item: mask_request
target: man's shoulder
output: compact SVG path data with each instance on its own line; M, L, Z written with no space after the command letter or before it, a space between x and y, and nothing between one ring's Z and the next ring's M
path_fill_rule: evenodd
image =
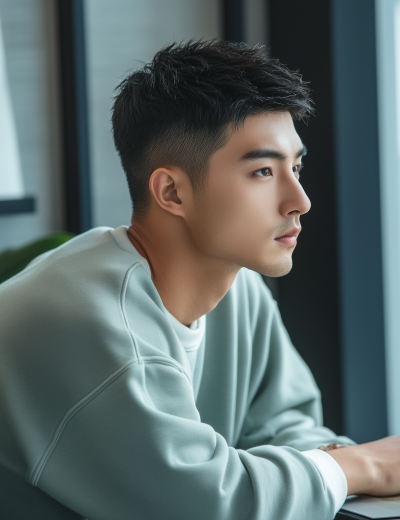
M137 295L143 283L141 279L148 277L136 257L121 249L114 240L110 228L96 228L77 237L36 259L23 271L0 286L0 327L2 331L2 338L7 332L13 339L16 334L28 336L54 336L50 331L57 332L58 337L69 341L74 335L82 340L90 334L94 336L114 328L120 320L121 295L124 289L124 284L130 271L134 273Z
M146 300L145 282L148 276L143 267L134 255L120 249L116 243L109 228L97 228L83 234L36 260L23 271L0 286L0 375L3 368L9 374L13 373L12 365L21 374L26 372L26 380L33 376L32 389L38 385L38 376L49 384L55 384L54 378L65 381L72 377L81 394L92 389L122 365L135 360L134 340L126 322L125 303L125 293L128 285L135 288L135 299ZM82 377L76 379L76 372L81 372Z
M72 289L83 290L88 283L98 281L100 285L104 286L110 281L107 273L113 273L117 276L133 265L138 263L137 259L119 247L112 235L112 228L101 227L95 228L72 239L61 246L45 253L33 260L23 271L6 282L0 285L0 301L2 293L10 291L14 294L18 294L20 287L25 293L31 287L41 285L42 291L47 289L53 293L56 286L65 285L62 289L68 291Z
M124 302L126 286L134 287L136 299L146 299L146 294L143 285L148 275L136 257L121 249L114 239L109 228L94 229L75 238L31 263L26 269L0 286L0 408L7 409L13 407L13 413L26 430L33 424L40 424L40 434L34 442L30 442L30 452L33 458L44 452L58 426L77 406L102 389L123 370L137 362L135 340L127 324ZM0 417L0 436L7 431Z
M106 227L98 227L90 230L75 237L64 244L38 257L30 263L26 269L22 272L25 275L31 274L31 271L39 270L38 267L42 268L51 269L56 268L61 262L66 273L68 273L74 268L88 269L94 271L103 264L109 266L110 260L114 260L118 257L121 261L131 259L117 244L112 235L113 229Z

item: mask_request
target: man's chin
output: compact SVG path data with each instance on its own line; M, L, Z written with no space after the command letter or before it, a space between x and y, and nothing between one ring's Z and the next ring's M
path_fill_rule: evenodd
M275 263L270 263L262 265L260 269L253 269L265 276L272 277L281 277L287 274L291 271L293 264L292 257L287 258Z

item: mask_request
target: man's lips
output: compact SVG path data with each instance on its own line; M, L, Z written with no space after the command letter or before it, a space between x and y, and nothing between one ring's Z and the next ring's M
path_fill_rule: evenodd
M297 242L297 237L299 234L301 230L301 228L295 227L293 227L284 234L279 237L275 238L276 241L287 247L291 247L296 246Z

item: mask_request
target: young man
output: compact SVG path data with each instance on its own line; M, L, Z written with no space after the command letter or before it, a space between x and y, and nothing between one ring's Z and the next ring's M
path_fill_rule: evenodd
M336 443L353 444L322 426L319 393L309 371L291 345L274 301L257 273L279 277L289 272L302 216L311 205L298 180L305 148L294 128L293 119L305 117L312 111L308 88L297 75L253 48L216 41L173 45L160 51L149 65L129 76L120 86L113 109L114 140L128 179L134 210L131 228L95 228L34 261L25 271L0 286L0 462L3 467L28 481L31 490L41 490L73 511L92 520L146 519L291 520L332 520L348 493L392 494L400 492L400 445L397 438L324 452L315 448Z

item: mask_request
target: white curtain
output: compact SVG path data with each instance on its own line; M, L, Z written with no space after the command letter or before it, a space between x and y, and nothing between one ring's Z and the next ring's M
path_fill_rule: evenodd
M0 200L20 198L24 195L24 190L19 152L16 129L12 107L6 67L4 45L0 18Z

